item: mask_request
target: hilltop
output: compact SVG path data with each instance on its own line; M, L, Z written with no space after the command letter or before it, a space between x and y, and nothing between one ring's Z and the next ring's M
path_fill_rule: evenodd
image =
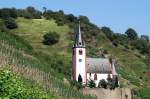
M43 13L30 7L25 10L13 9L13 11L18 11L18 13L12 15L12 13L7 13L5 17L1 16L2 10L0 12L1 35L1 42L0 42L3 53L5 48L9 52L5 52L6 59L1 62L6 61L6 65L12 64L16 64L20 66L28 66L33 68L37 71L37 74L42 71L42 77L50 77L46 75L51 75L52 77L46 79L45 83L38 79L38 78L34 80L46 85L48 83L47 79L54 80L52 86L55 88L59 88L64 91L60 92L54 91L54 96L58 94L64 96L65 92L71 91L73 92L77 90L71 90L68 84L61 83L65 79L71 80L71 49L74 42L74 29L77 25L78 20L77 17L71 14L64 14L63 11L54 12L50 10L45 9ZM149 77L150 69L150 65L149 61L150 59L149 55L150 45L149 41L147 41L146 37L143 39L135 35L131 38L126 35L128 34L120 33L114 33L109 27L104 27L100 28L92 23L90 21L86 16L80 16L81 25L83 33L84 39L86 41L86 45L88 50L87 52L88 56L95 57L103 57L106 55L115 58L117 61L117 70L119 74L120 78L121 87L127 87L132 88L134 93L135 97L140 97L143 99L149 98L150 84L149 86L150 81ZM47 45L43 44L44 35L50 32L56 32L59 36L59 41L55 44L51 45ZM13 24L14 28L9 28L7 24L10 22L15 24ZM11 62L8 59L9 53L12 53L10 58ZM136 33L135 29L127 29L132 31L132 32ZM83 95L77 92L77 96L83 97L81 96ZM69 94L65 97L75 97ZM56 81L60 84L55 85ZM28 76L29 79L33 79ZM50 91L53 92L53 90Z

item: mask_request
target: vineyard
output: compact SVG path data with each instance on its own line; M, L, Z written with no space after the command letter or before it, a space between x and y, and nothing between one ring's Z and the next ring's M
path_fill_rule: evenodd
M85 95L81 92L74 89L70 86L64 83L62 82L64 81L56 77L59 77L57 73L52 69L48 69L45 73L42 69L42 67L48 67L47 64L42 63L40 60L31 54L33 52L32 47L18 37L14 35L8 33L0 32L0 66L8 66L11 70L12 72L25 78L26 79L30 79L30 80L35 82L41 86L44 90L58 96L62 99L96 99L96 96L89 95Z

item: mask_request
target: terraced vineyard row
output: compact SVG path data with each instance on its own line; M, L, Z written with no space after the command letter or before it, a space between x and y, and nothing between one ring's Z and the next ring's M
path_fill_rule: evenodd
M39 69L41 68L38 67L41 67L45 65L46 64L41 63L37 58L30 55L28 53L25 48L26 48L25 46L23 47L18 48L17 45L21 45L21 43L19 43L18 42L15 38L6 38L9 37L7 33L0 32L0 65L3 66L9 66L10 69L15 73L22 76L23 77L27 79L29 79L36 82L37 83L41 86L47 91L55 94L62 98L75 99L94 99L97 97L89 95L85 95L82 93L78 91L73 89L68 85L64 84L63 81L55 77L55 75L58 75L52 70L48 70L50 71L46 73ZM17 42L18 44L16 44Z

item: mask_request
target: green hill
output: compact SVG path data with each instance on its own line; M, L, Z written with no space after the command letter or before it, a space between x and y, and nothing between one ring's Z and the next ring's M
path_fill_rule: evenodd
M1 76L6 79L6 81L0 80L2 81L1 88L5 90L0 93L1 97L8 97L6 98L13 97L20 98L31 97L34 99L40 99L44 97L47 99L54 98L71 99L71 98L75 99L79 98L86 99L95 99L94 96L87 95L83 95L83 94L64 82L64 77L62 73L58 73L57 71L50 67L49 63L43 60L44 57L46 60L46 55L44 55L33 50L32 46L31 46L24 40L17 36L13 34L4 32L0 32L0 67L3 68L7 68L3 70L2 71L2 75L0 75ZM8 90L7 85L9 85L9 83L12 90ZM15 75L19 76L19 78L14 79ZM7 78L7 74L4 73L8 71L8 73L10 71ZM16 87L12 85L10 84L16 84ZM16 83L15 80L19 80ZM42 58L39 57L43 56L42 57ZM8 78L9 76L10 80ZM31 89L28 88L31 87ZM12 88L16 88L16 89L14 89ZM19 89L17 89L17 88L21 88Z
M17 21L19 28L14 30L12 30L8 32L14 33L20 36L29 42L33 47L36 51L41 51L46 54L48 55L56 53L58 53L61 55L65 55L63 56L69 59L67 60L71 60L71 54L69 50L71 49L70 44L72 44L72 41L68 38L68 32L72 30L73 29L70 29L66 26L57 26L57 25L53 20L51 21L46 20L42 19L36 19L30 20L22 18L17 19ZM145 85L147 85L149 83L149 79L146 79L146 78L143 72L148 72L150 71L146 69L148 68L141 57L143 56L139 53L131 50L129 49L127 52L125 47L120 45L117 47L113 46L111 42L100 32L101 33L100 36L102 37L98 38L101 40L97 41L90 42L86 45L88 45L92 47L88 49L90 55L91 54L96 54L97 50L101 48L106 50L111 54L118 60L119 64L118 69L118 73L124 78L130 81L130 83L139 87L144 84ZM43 31L46 33L46 32L50 31L54 31L60 34L61 35L59 43L56 44L52 46L47 46L42 44L42 38L44 34ZM97 43L96 48L92 45L96 42ZM141 81L140 77L144 77L143 81L142 79ZM41 27L39 28L37 30L37 27ZM124 86L128 86L130 85L126 85ZM71 68L71 65L70 67L67 68ZM46 28L47 26L47 30Z
M18 27L14 29L9 29L4 26L3 25L6 19L0 20L1 30L8 33L1 32L0 35L1 52L2 56L6 56L1 58L5 64L3 65L11 65L20 66L17 70L12 67L12 71L16 71L19 75L24 74L24 78L30 79L36 82L39 82L39 86L42 85L43 87L48 86L47 90L54 94L56 96L65 98L77 98L86 99L91 96L85 96L76 90L72 90L72 86L64 83L64 79L71 80L71 53L72 46L74 42L74 29L77 25L77 18L71 14L67 15L60 11L56 12L52 12L48 11L43 13L39 19L33 17L31 12L30 17L19 15L14 19ZM149 76L150 72L150 65L146 62L146 58L149 54L141 52L141 47L137 47L134 41L128 39L116 34L109 30L110 35L108 36L106 32L90 22L88 18L84 16L80 16L81 23L84 39L86 41L87 51L88 56L95 57L104 57L103 54L104 53L117 60L117 69L120 79L121 87L128 87L132 88L135 98L140 97L143 99L148 99L150 96L150 80ZM51 45L43 45L43 36L49 32L54 32L58 33L60 37L58 43ZM140 45L140 41L139 45L146 48L145 42ZM25 67L29 67L25 71L21 72ZM36 78L33 77L38 74L38 77ZM31 74L28 71L28 69L31 70ZM41 79L46 78L44 81ZM32 74L34 72L34 76ZM47 83L51 83L50 85ZM143 51L146 52L147 50Z

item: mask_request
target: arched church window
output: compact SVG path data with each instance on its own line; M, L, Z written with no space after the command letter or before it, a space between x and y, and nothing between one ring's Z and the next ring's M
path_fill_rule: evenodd
M82 53L82 50L79 50L79 55L82 55L83 51Z
M97 74L95 72L94 76L94 80L97 80Z
M89 73L90 78L91 77L91 73Z
M78 82L81 83L82 83L82 78L80 74L78 76Z

